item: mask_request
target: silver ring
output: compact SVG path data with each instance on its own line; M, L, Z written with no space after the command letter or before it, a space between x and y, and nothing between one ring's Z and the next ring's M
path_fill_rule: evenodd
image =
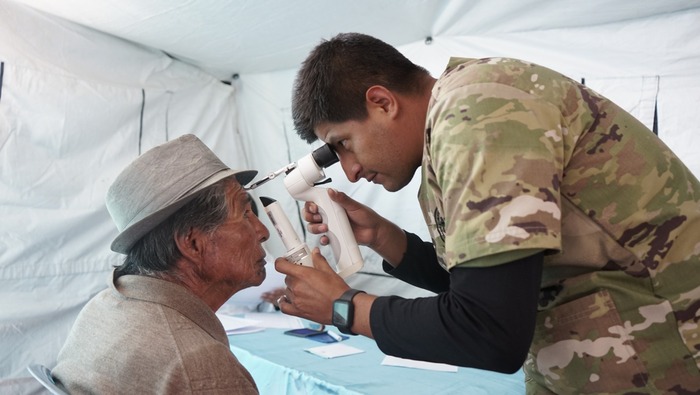
M277 300L277 305L280 306L282 300L284 300L289 303L290 303L288 297L285 295L281 295Z

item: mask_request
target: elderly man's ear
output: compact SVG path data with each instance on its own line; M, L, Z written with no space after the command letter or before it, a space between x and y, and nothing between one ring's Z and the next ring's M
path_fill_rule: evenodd
M188 231L182 234L175 236L176 245L182 255L187 259L193 261L199 261L203 254L205 245L206 234L200 230L195 228L190 228Z

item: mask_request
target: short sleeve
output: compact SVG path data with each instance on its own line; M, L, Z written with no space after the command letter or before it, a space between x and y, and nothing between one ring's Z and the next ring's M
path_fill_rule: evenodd
M464 85L443 93L431 108L429 115L430 126L429 165L434 175L435 200L440 201L434 209L442 216L445 264L449 268L477 258L518 249L560 249L560 187L564 164L562 117L557 107L546 101L520 89L507 85L490 82Z

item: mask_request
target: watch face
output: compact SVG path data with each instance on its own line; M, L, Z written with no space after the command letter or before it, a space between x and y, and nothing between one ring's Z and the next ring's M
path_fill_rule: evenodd
M347 326L348 321L349 309L349 302L345 301L340 301L338 300L334 302L333 309L333 314L332 321L334 325L339 327L343 327Z

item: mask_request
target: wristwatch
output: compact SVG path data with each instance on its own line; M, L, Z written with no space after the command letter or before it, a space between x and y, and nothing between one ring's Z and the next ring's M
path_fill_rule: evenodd
M333 307L332 324L337 327L340 332L351 335L357 335L350 330L353 324L354 312L354 305L352 300L357 293L364 293L364 291L353 289L349 289L342 294L340 298L336 299L333 303Z

